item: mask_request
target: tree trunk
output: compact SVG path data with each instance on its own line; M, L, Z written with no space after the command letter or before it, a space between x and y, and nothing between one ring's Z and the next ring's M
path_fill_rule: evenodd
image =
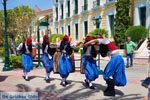
M12 45L13 43L12 47L13 53L15 55L17 55L16 48L16 46L15 39L12 39Z

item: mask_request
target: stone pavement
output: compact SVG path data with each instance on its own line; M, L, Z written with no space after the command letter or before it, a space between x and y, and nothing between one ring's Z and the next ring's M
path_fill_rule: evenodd
M71 73L67 79L70 84L65 87L65 88L60 85L61 79L59 74L57 74L51 73L50 77L52 82L48 83L44 82L44 77L45 71L42 67L42 69L36 69L32 70L29 74L30 78L30 81L25 81L22 77L22 70L11 71L7 72L0 72L0 92L38 92L39 98L39 100L142 100L143 97L147 95L148 91L147 89L141 86L141 82L145 79L147 75L146 70L147 70L147 66L143 65L142 66L138 65L135 65L131 68L127 68L126 70L127 84L125 87L116 87L116 96L114 97L107 97L103 96L103 91L105 90L106 86L105 82L103 79L102 75L99 75L99 78L94 81L93 83L96 88L95 90L88 89L84 82L85 77L84 74L80 74L80 72ZM103 70L107 63L107 61L101 61L101 70L102 68ZM0 68L2 68L4 63L0 63Z

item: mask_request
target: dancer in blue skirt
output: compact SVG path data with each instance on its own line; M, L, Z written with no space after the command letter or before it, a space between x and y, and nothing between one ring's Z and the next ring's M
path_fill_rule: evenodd
M102 57L106 57L106 56L110 57L110 60L105 69L103 75L104 80L105 80L108 85L108 86L104 92L104 95L107 96L115 96L115 91L114 87L115 85L118 86L125 86L127 81L126 82L125 67L124 61L122 57L119 53L117 49L112 42L107 39L102 38L104 37L99 37L96 39L92 40L87 43L83 45L83 47L89 45L93 44L94 43L99 45L100 46L100 50L99 51Z
M62 78L61 85L65 87L67 83L66 79L67 79L68 76L71 71L71 66L72 62L70 56L72 53L72 48L74 48L80 44L82 42L77 43L77 45L71 44L69 40L69 38L66 34L63 39L60 44L61 45L57 44L58 48L60 46L61 57L60 55L59 60L59 71L60 75Z
M24 72L23 77L26 81L29 81L28 74L27 76L28 72L30 72L31 69L33 65L32 56L32 39L33 38L29 37L26 42L20 44L17 49L18 50L22 52L22 57L23 71Z
M46 75L45 79L47 83L48 82L49 83L50 82L50 78L49 77L50 73L53 69L53 56L56 50L56 48L54 48L50 47L49 39L48 35L44 35L43 40L42 46L42 50L43 54L41 60L43 65L44 65L46 72L45 76Z
M94 46L95 45L90 45L88 46L83 48L84 55L83 58L83 64L85 75L86 77L85 82L88 86L90 89L94 89L94 85L93 87L92 82L93 81L97 78L98 78L98 71L96 63L96 57L97 55L96 50ZM86 36L85 43L90 42L88 41L92 40L92 37L90 36Z

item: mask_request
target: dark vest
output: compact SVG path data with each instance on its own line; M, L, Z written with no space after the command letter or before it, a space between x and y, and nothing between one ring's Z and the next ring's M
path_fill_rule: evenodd
M60 52L61 50L61 53L64 48L64 46L67 45L67 47L65 49L67 55L71 55L73 50L72 49L70 45L70 43L66 44L65 45L64 40L63 39L60 45Z
M23 46L21 50L22 53L25 54L26 50L25 42L24 44L23 42ZM30 45L28 49L32 54L32 45Z
M103 44L100 44L100 48L99 51L102 57L106 57L109 50L108 46Z
M43 43L42 45L42 49L43 55L45 50L45 49L47 45L48 45L48 50L47 48L48 55L49 53L52 57L53 56L56 50L56 48L51 48L49 45L49 44L47 44Z

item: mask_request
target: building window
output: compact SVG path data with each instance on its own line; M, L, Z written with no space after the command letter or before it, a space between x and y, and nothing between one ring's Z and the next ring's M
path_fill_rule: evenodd
M87 36L88 32L88 22L86 21L84 21L84 32L85 38Z
M114 36L114 15L109 15L110 23L110 28L111 36Z
M71 36L71 30L69 29L71 29L69 24L68 26L68 36Z
M58 34L58 26L56 29L56 34Z
M64 34L64 27L62 25L61 30L61 34Z
M63 3L61 6L61 13L62 11L61 18L59 19L63 19Z
M146 27L146 7L141 7L140 10L140 25L141 25L145 27Z
M76 35L75 39L78 40L78 23L76 23L75 26L75 37Z
M58 7L56 7L56 21L58 21Z
M75 0L75 7L74 14L78 14L78 0Z
M83 11L89 10L88 9L88 0L84 0L84 2Z
M67 6L68 4L68 10L67 17L70 17L70 0L68 0Z
M56 4L58 1L59 0L56 0Z

